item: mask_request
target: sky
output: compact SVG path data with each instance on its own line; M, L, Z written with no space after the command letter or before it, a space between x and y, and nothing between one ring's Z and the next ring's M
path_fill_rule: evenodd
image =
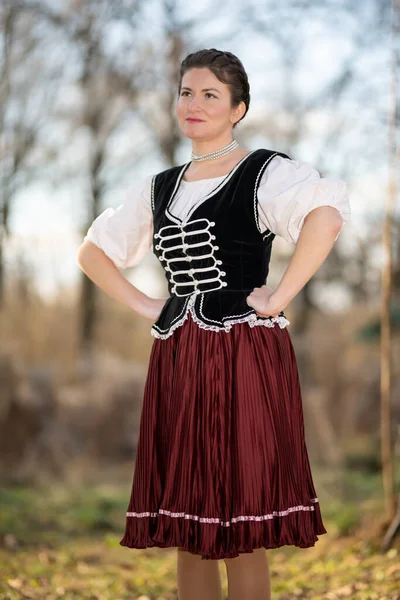
M36 182L18 192L11 219L12 235L6 251L6 260L11 266L19 252L33 265L36 286L40 293L49 298L58 293L60 287L74 289L79 282L82 274L75 261L76 251L83 238L84 207L75 182L71 181L70 185L57 186ZM327 36L326 29L318 22L309 22L306 35L301 46L301 67L295 79L296 92L306 97L314 94L317 88L339 68L342 60L351 54L351 40L345 38L338 29ZM271 117L271 107L278 106L284 83L272 51L268 57L265 51L268 45L245 33L231 47L223 46L240 57L249 75L251 90L251 107L246 117L247 121ZM344 250L351 252L353 235L363 236L367 220L383 216L387 170L378 165L372 170L367 162L364 170L359 168L347 182L351 200L352 218L341 234L339 243ZM150 252L140 265L126 274L129 280L145 293L155 297L165 296L165 284L161 279L157 259ZM106 195L104 206L118 206L124 199L128 188L139 182L143 177L166 168L156 151L141 161L139 168L134 168L124 182ZM333 115L329 107L321 106L307 125L307 135L301 145L301 156L293 157L313 163L316 158L316 143L325 128L330 125ZM114 152L119 153L119 147L129 146L136 139L146 142L139 122L118 141ZM83 136L75 135L68 147L66 161L84 155L86 146ZM346 307L349 299L338 289L333 296L328 294L333 308ZM375 68L377 56L366 52L360 71L368 74ZM178 165L189 161L191 144L183 138L178 160ZM264 137L252 138L249 148L272 147ZM341 157L330 156L331 176L340 170ZM350 123L349 136L353 136L352 145L357 146L356 137L359 123ZM383 132L378 144L385 144L385 132ZM287 244L282 240L278 241L281 246ZM74 92L70 90L72 103ZM68 91L64 98L69 99ZM147 140L147 147L152 143Z

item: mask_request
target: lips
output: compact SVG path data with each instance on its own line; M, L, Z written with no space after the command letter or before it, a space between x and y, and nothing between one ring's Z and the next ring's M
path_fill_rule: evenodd
M187 118L187 121L192 122L203 122L203 120L192 118Z

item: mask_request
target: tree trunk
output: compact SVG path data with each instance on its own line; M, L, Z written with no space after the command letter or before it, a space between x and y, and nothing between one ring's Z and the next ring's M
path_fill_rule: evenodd
M391 308L390 304L392 280L392 238L391 233L393 218L393 208L396 191L396 146L397 128L396 117L398 108L397 89L397 73L398 69L397 60L398 21L400 10L400 0L392 0L392 84L390 100L388 140L389 154L389 180L383 236L383 244L384 264L382 272L381 330L381 411L380 416L381 424L381 453L384 499L387 519L394 521L396 513L396 508L394 484L393 467L392 422L391 413L391 356L392 352L391 341Z

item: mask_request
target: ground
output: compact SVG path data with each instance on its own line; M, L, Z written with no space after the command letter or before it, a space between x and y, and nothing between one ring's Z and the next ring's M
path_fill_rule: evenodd
M42 600L176 600L176 549L131 549L118 545L123 533L128 488L125 482L122 486L106 484L65 487L53 485L45 487L9 486L0 490L0 532L2 544L0 550L0 599L9 600L21 599ZM369 498L362 503L357 497L345 504L327 497L322 501L323 517L328 534L320 537L314 548L305 549L287 546L268 551L274 600L313 599L338 600L348 598L355 600L400 600L400 545L398 540L386 553L380 551L383 505L378 495L365 494L365 485L362 493ZM225 598L227 591L225 564L219 560ZM325 493L320 483L321 496Z

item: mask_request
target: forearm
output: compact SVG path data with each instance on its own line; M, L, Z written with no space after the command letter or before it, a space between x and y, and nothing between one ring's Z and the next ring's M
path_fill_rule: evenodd
M76 260L78 265L89 278L108 295L137 312L143 316L147 316L147 312L148 304L151 299L128 281L122 274L111 260L105 255L103 251L94 244L89 241L85 241L80 247L76 255Z
M285 306L290 302L311 278L325 260L332 248L340 230L343 222L339 212L334 207L324 206L313 210L309 213L304 221L296 246L288 266L279 284L273 293L275 300Z

